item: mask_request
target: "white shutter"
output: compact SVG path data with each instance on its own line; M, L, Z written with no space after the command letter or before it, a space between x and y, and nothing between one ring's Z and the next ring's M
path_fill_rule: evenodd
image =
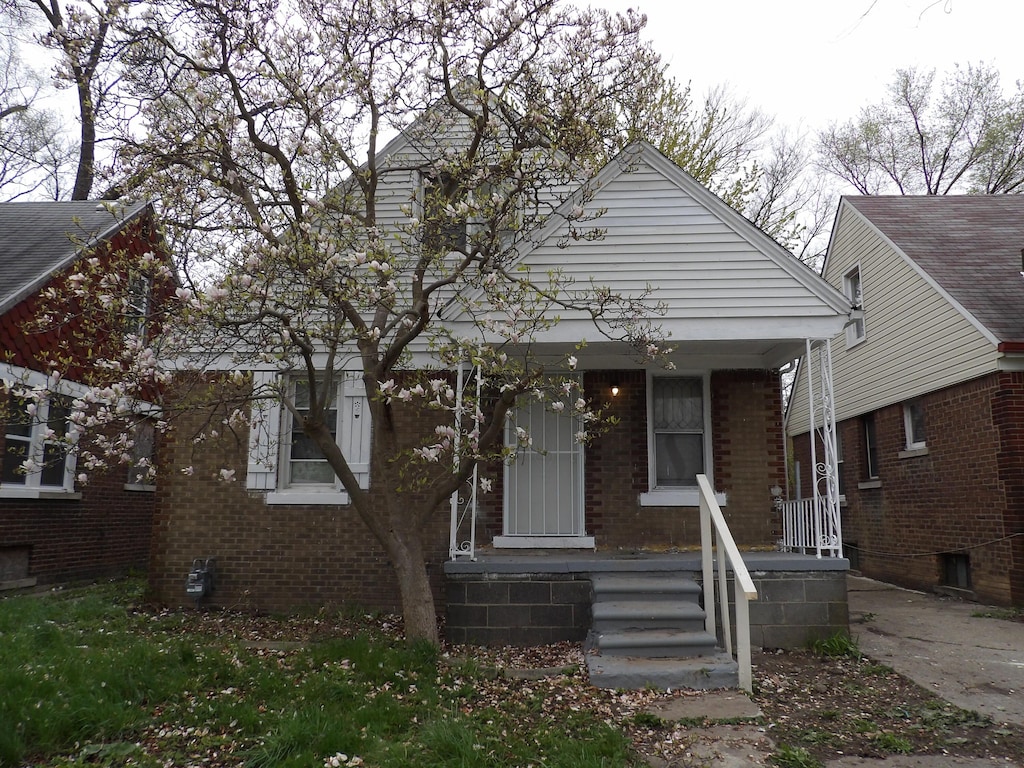
M372 433L370 411L361 374L347 373L343 379L340 409L341 413L341 428L339 438L339 445L352 471L357 477L360 487L365 489L369 488L371 437Z
M246 482L246 489L271 491L277 488L277 471L280 455L281 407L278 400L268 399L256 399L252 405L252 421L249 434L249 446ZM266 393L274 383L277 374L273 372L258 371L253 374L254 379L253 384L255 393Z

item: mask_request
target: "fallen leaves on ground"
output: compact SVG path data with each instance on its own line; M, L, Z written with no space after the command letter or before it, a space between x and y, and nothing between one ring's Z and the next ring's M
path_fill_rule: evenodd
M1024 728L996 724L977 714L958 709L890 669L867 659L821 657L806 651L754 652L754 698L764 715L752 724L778 745L800 748L819 760L842 756L882 757L898 753L935 754L1015 760L1024 753ZM700 696L694 691L608 691L589 686L581 644L568 642L525 648L445 645L440 663L452 666L467 664L476 671L464 680L454 677L450 690L462 712L517 709L518 716L559 729L574 712L592 713L628 734L640 754L660 756L667 764L690 765L690 751L706 722L666 723L646 714L649 708L670 698ZM176 625L179 631L228 637L245 642L248 652L265 655L269 663L286 664L289 655L302 645L340 636L348 637L368 629L399 637L402 623L398 617L358 615L335 619L322 617L272 618L224 612L188 613L162 612L153 619ZM194 755L210 766L236 764L237 756L231 754L229 734L160 732L150 734L150 743L168 740L189 743ZM216 696L219 692L201 692L198 697Z

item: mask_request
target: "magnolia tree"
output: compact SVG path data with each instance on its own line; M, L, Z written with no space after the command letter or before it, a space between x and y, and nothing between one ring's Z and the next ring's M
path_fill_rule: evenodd
M573 378L551 374L575 368L574 348L541 358L535 346L562 316L587 317L600 332L652 357L662 353L649 291L623 296L597 284L576 284L559 272L530 273L516 260L554 217L563 223L565 241L601 237L588 184L614 141L623 107L659 88L661 67L641 37L643 17L577 9L554 0L329 0L317 4L217 0L155 4L139 23L131 86L145 120L125 126L119 158L125 177L152 170L145 189L161 199L179 282L159 337L141 341L103 369L109 376L75 407L97 423L113 423L131 399L154 399L153 383L218 370L244 395L197 442L225 429L263 429L261 403L279 400L323 456L395 568L408 636L437 640L435 608L426 573L425 522L472 476L475 466L529 448L532 437L520 429L517 445L506 446L505 427L518 400L532 397L578 417L582 442L598 431L603 420ZM329 422L338 382L346 370L358 372L365 387L372 425L370 489L362 488ZM404 409L425 409L436 426L425 441L402 426ZM452 368L470 366L482 386L457 393ZM166 400L162 412L167 422L184 402ZM237 482L233 467L223 467L221 478ZM253 370L278 372L279 377L251 377Z

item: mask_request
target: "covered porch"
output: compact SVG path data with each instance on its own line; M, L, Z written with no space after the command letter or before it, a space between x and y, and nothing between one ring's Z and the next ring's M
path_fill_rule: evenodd
M536 405L510 422L510 440L523 422L538 441L525 457L498 469L493 493L480 495L478 476L451 502L450 559L444 566L448 637L452 642L487 645L534 645L569 640L589 643L588 663L601 656L612 660L590 671L592 679L615 663L608 687L655 684L667 687L720 687L749 681L749 647L796 648L848 629L845 575L849 564L842 556L828 342L801 340L808 361L801 374L814 376L812 412L819 414L822 446L814 498L789 501L778 370L724 367L710 357L703 372L693 368L680 374L583 366L584 391L615 411L617 425L585 447L570 440L574 427ZM645 658L641 672L623 672L618 657ZM463 373L460 386L473 381Z
M454 559L444 564L448 638L451 642L484 645L532 645L585 640L590 683L604 688L752 688L751 647L795 648L849 629L846 581L847 560L787 552L739 551L707 476L697 474L700 550L661 552L650 551L506 550L495 548L479 551L474 558Z

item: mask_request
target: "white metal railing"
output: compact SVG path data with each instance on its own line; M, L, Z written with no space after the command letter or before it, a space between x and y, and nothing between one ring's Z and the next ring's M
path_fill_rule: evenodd
M839 456L836 424L830 341L806 339L805 354L802 366L806 373L809 423L809 451L811 462L811 497L804 499L782 502L783 531L782 548L808 554L813 551L819 559L825 554L837 557L843 557L839 498Z
M782 548L788 551L796 551L806 554L813 552L820 558L824 555L839 557L843 557L841 526L837 511L828 503L826 497L820 497L782 502L783 531Z
M476 526L478 509L477 500L477 492L479 476L479 467L475 466L471 475L463 487L452 494L450 501L450 532L449 555L452 560L463 557L476 560ZM467 386L475 386L475 403L479 402L481 386L479 371L475 368L470 371L470 381L466 382L466 372L464 366L461 362L457 368L455 426L455 446L453 472L458 466L461 450L461 426L465 416L464 401L464 393Z
M727 571L731 568L733 575L733 598L736 620L736 656L740 686L748 692L752 691L751 645L748 601L758 599L757 591L726 522L709 481L705 475L698 474L703 581L706 632L717 636L716 601L720 609L723 641L727 653L733 654L727 583ZM717 585L712 571L717 564ZM717 551L717 560L712 556Z

